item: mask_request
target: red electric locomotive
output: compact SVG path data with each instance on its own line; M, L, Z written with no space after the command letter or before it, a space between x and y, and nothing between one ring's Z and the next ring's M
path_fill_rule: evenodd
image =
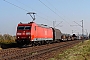
M19 23L17 27L16 38L16 42L20 44L30 44L28 43L32 44L37 43L41 43L43 41L48 41L49 39L49 41L53 40L53 31L51 27L47 27L47 26L41 24L37 24L33 22L29 22L31 23L25 23L27 24L21 23Z
M26 44L33 44L31 45L35 44L38 45L36 44L50 43L60 41L61 39L62 34L60 30L55 28L49 27L46 25L41 24L37 24L33 22L35 19L35 15L34 14L37 14L33 12L28 12L30 13L26 13L30 15L33 20L32 22L24 24L25 23L19 23L17 27L16 37L16 41L19 45ZM33 16L32 15L33 13Z

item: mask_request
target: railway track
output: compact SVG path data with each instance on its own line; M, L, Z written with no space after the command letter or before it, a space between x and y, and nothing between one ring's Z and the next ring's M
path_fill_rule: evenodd
M33 47L33 50L32 47L31 48L26 48L26 49L17 49L17 50L16 49L14 50L14 49L8 50L8 49L7 50L4 50L4 52L2 51L3 53L1 53L1 51L0 51L1 54L0 54L0 56L1 57L0 60L29 60L37 57L46 53L62 48L69 46L70 45L80 42L79 40L76 40L76 41L63 42L62 44L60 42L59 45L53 46L54 47L42 48L42 49L37 49L37 50L35 50L35 47ZM52 45L54 45L52 44ZM45 46L44 46L45 47ZM8 51L8 52L7 51ZM10 53L11 52L11 53ZM1 55L2 54L2 55Z
M79 43L81 41L75 41L77 42L71 41L73 42L69 42L63 45L56 46L51 48L46 49L34 52L35 54L30 55L22 58L17 60L31 60L29 59L34 60L32 59L37 60L37 57L39 57L43 55L44 54L48 53L52 51L54 51L58 49L64 48L68 46L72 45L76 43Z

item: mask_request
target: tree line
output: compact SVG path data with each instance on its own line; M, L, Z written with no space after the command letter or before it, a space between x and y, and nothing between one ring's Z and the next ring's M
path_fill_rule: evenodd
M7 34L1 35L0 33L0 43L11 43L15 42L15 36L14 36Z

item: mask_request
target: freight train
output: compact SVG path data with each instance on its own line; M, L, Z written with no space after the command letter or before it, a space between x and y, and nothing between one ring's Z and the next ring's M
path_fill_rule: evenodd
M37 24L34 22L26 23L22 23L20 22L17 27L16 38L16 40L15 40L17 43L22 45L25 44L40 45L38 44L50 43L64 41L71 40L75 40L76 38L76 36L75 35L71 36L67 36L64 34L62 34L60 30L55 28L49 27L46 25L41 24Z

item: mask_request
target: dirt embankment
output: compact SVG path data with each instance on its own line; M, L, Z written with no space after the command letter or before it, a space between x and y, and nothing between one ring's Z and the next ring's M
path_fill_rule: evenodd
M8 44L1 43L0 45L0 49L5 49L10 48L14 48L18 46L16 43L12 43Z

